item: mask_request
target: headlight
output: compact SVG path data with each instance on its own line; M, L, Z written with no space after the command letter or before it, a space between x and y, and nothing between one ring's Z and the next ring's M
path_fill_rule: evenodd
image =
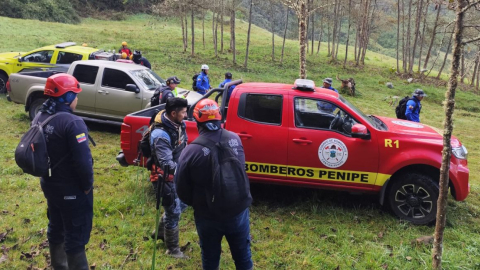
M462 159L466 160L467 158L468 152L465 146L461 145L463 146L459 147L452 148L452 152L454 156L458 159Z

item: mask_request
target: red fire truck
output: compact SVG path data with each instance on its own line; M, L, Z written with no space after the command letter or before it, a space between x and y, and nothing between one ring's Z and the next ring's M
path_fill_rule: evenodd
M438 185L441 162L442 136L436 128L423 124L397 119L365 114L342 96L331 90L315 87L314 82L309 80L296 80L294 84L260 83L242 83L238 81L227 84L224 89L214 89L202 98L214 98L221 103L222 120L225 128L238 134L242 140L246 156L246 170L251 181L257 182L378 194L381 204L387 203L396 215L415 224L428 224L435 220L439 190ZM121 131L121 151L116 159L124 166L132 165L138 157L137 145L143 133L148 127L151 116L163 108L164 104L125 116ZM466 198L470 190L466 148L453 136L451 142L453 149L449 172L451 193L454 199L460 201ZM189 105L188 117L185 121L190 142L199 135L192 114L196 101ZM233 84L237 84L228 103L225 99L228 87Z

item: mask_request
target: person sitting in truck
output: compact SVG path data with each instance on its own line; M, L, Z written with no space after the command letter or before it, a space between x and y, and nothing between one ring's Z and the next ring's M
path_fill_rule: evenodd
M144 66L150 69L151 69L151 65L149 61L145 58L142 56L141 51L139 51L135 50L133 54L133 59L132 59L135 64L143 65Z
M209 69L209 66L205 64L204 63L201 67L201 73L198 75L196 83L196 88L198 93L204 95L208 92L211 88L209 81L208 73Z
M321 111L332 114L336 108L337 107L327 102L322 102L318 101L317 104L317 108ZM334 91L338 93L338 90L332 87L333 79L331 78L325 78L323 81L323 86L322 88L328 89Z
M427 96L423 90L421 89L416 89L412 95L412 98L407 102L406 106L405 115L407 119L407 120L415 122L420 122L420 118L419 117L422 107L421 102L425 96Z
M232 81L232 73L228 72L226 73L225 74L225 80L221 83L219 84L219 88L223 88L225 85L226 84ZM232 91L233 93L233 90L236 86L237 85L233 85L229 87L228 93L226 101L227 106L229 101Z
M122 46L119 50L119 52L120 54L125 53L127 54L128 59L131 59L132 54L133 55L132 51L128 48L128 45L126 41L124 41L122 42Z

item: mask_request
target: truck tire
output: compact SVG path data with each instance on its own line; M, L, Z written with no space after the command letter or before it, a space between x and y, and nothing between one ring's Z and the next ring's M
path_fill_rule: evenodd
M6 93L7 89L6 91L6 84L8 80L8 77L5 75L1 73L0 74L0 94L2 94Z
M33 120L38 112L42 107L42 104L47 100L44 98L38 98L34 100L33 101L30 105L29 110L29 114L30 120Z
M414 224L419 225L424 225L432 223L436 219L437 207L437 202L439 195L439 186L434 182L430 176L417 173L405 173L396 178L389 190L388 198L391 209L399 218L409 221Z

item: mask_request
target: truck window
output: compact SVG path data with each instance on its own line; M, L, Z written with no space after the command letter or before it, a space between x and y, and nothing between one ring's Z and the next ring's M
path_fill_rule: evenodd
M252 94L248 93L243 93L240 99L238 113L239 117L255 122L259 122L267 124L281 125L282 121L282 113L283 95Z
M295 119L295 126L299 128L324 129L338 131L347 134L351 134L351 127L357 123L352 117L332 103L322 100L303 98L298 97L294 99ZM337 120L333 119L337 118Z
M83 56L80 54L71 53L67 52L60 51L58 54L57 59L57 64L70 64L75 61L82 60Z
M76 65L73 75L80 83L93 84L95 84L96 77L99 69L99 67L97 66L82 65L78 64L80 65Z
M31 62L46 63L50 63L52 57L54 52L53 50L46 50L44 51L39 51L23 56L22 59L25 62Z
M131 79L129 75L122 71L113 69L105 68L103 74L102 82L102 86L109 87L117 88L121 89L125 89L126 85L129 84L135 84L135 82Z

